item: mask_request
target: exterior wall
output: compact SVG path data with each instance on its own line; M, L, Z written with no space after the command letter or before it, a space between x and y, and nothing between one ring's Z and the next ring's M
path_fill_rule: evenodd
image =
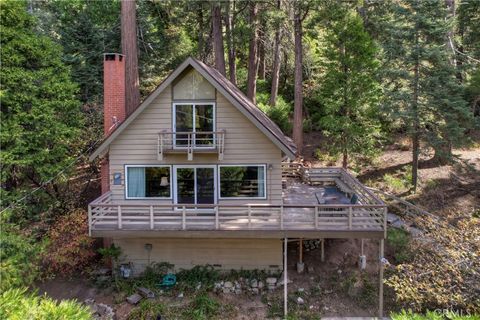
M167 154L162 162L157 159L157 151L158 133L162 130L172 130L172 110L171 87L167 87L135 120L126 130L121 133L110 146L109 152L110 172L110 188L112 192L113 201L120 203L172 203L173 200L125 200L125 187L124 182L125 176L124 165L131 164L164 164L168 165L175 164L193 165L198 164L260 164L273 165L273 169L267 171L267 200L242 199L228 200L218 200L220 204L264 203L281 204L282 200L281 167L282 151L272 142L223 96L217 92L216 105L216 130L226 129L224 160L219 161L217 154L202 154L194 153L192 162L187 160L187 154ZM113 185L112 178L114 173L122 173L122 185Z
M134 267L134 275L138 275L151 262L168 262L174 264L176 270L183 269L189 269L196 265L203 265L210 264L222 270L240 269L253 270L251 269L270 270L278 270L282 268L282 240L278 239L175 239L163 238L159 239L151 238L130 238L126 239L113 239L114 243L122 248L122 252L121 263L132 262ZM152 249L150 255L150 261L148 251L144 248L147 243L152 244Z

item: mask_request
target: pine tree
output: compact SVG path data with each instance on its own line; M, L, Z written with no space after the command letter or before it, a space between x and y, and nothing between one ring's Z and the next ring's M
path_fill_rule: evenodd
M319 87L320 100L323 104L324 114L320 121L320 126L326 136L330 137L331 141L327 146L330 152L343 154L343 167L347 168L349 158L353 155L368 155L373 153L375 144L378 140L379 129L377 108L380 91L376 76L378 62L376 58L377 48L363 27L362 20L356 13L344 8L331 8L331 10L339 10L339 14L335 15L336 20L331 22L324 40L322 56L323 60L322 66L324 75Z

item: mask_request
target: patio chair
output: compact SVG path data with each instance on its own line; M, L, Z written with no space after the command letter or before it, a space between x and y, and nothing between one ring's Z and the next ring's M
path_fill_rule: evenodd
M350 200L351 205L352 204L356 204L358 200L358 196L355 194L353 194Z

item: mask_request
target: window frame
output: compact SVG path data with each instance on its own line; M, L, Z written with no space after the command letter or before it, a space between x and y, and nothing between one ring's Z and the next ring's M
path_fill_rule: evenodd
M248 199L255 200L266 200L268 199L268 195L267 193L268 189L267 184L268 183L267 178L267 165L265 164L219 164L218 167L218 172L217 176L218 182L217 181L218 191L218 199L221 200L250 200ZM264 169L264 196L262 197L256 196L258 197L222 197L221 194L221 167L263 167Z
M173 203L179 207L185 204L177 204L178 199L177 184L177 169L194 169L194 192L195 202L197 202L197 181L196 168L210 168L214 169L214 203L211 205L217 205L218 203L220 193L219 191L220 189L218 183L219 169L217 165L213 164L200 164L190 165L181 164L177 165L173 165L174 179L175 184L174 188L174 192ZM199 205L196 203L192 205Z
M173 149L186 149L189 147L187 146L176 145L176 131L177 133L176 124L176 115L177 105L191 105L193 114L192 117L192 133L196 133L196 123L195 110L197 105L211 105L213 110L213 128L212 132L216 132L216 113L217 109L216 106L216 102L212 100L179 100L172 103L172 121L173 143ZM215 149L216 134L212 134L213 146L204 146L195 144L193 147L195 149Z
M172 198L172 178L173 180L172 173L172 166L170 165L154 165L149 164L145 165L124 165L125 186L124 191L125 189L125 193L124 195L126 200L171 200ZM151 167L158 168L168 168L169 170L169 190L170 196L168 197L129 197L128 194L128 168L131 168L129 167L134 167L153 168Z

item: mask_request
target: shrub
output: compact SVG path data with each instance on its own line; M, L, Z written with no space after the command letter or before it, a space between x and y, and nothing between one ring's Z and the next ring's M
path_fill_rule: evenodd
M47 297L42 297L36 296L32 293L27 293L27 289L20 289L16 288L5 291L0 295L0 319L19 319L40 320L47 319L78 320L85 320L92 319L91 314L88 307L81 305L75 301L69 300L64 300L59 303L52 299Z
M264 103L258 102L258 107L271 119L280 127L284 133L290 133L292 129L292 125L290 119L291 114L293 109L291 104L287 103L280 95L277 99L277 104L273 107L268 104L268 102Z
M186 309L183 314L185 319L204 320L211 319L220 313L220 308L221 306L219 302L209 296L205 292L196 296L193 301L189 308Z
M84 210L76 209L70 213L59 218L52 226L48 233L49 243L46 252L43 257L43 264L47 274L55 274L60 273L63 275L70 275L76 271L83 271L92 261L95 256L93 248L93 239L88 236L88 229L87 214Z
M187 270L182 270L177 273L177 281L180 282L188 288L195 288L200 282L205 288L213 287L214 283L219 280L220 274L218 270L215 270L213 266L209 265L203 266L196 266L191 269Z
M162 315L165 313L166 307L162 304L153 300L144 300L140 302L138 307L132 310L132 311L128 316L128 320L135 320L152 319L156 319L158 315Z
M474 315L466 315L458 314L452 311L441 313L437 311L428 311L424 314L413 313L411 310L407 311L403 310L399 313L393 313L390 315L393 320L479 320L480 316Z
M43 248L42 243L36 243L33 239L20 235L18 231L11 227L8 227L2 223L2 230L0 233L0 291L4 291L12 288L29 285L35 280L39 273L39 257Z
M392 228L388 230L387 237L387 243L393 251L393 255L396 263L403 263L409 261L412 257L412 253L410 249L410 237L409 233L401 229Z

